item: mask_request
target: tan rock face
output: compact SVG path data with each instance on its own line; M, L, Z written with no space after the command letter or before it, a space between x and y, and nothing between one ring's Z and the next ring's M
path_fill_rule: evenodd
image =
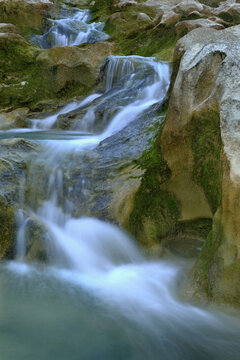
M43 25L43 20L46 15L54 8L54 1L52 0L0 0L0 22L12 23L17 26L19 30L23 32L28 31L28 29L39 30Z
M79 47L56 47L49 50L42 50L27 42L23 37L18 34L10 33L0 33L0 108L2 111L11 110L21 107L34 107L36 103L43 100L58 99L66 99L72 96L84 94L88 92L95 83L97 78L100 66L104 58L112 54L113 47L111 43L107 42L83 45Z
M18 31L15 25L7 23L0 23L0 33L18 33Z
M178 38L179 38L196 28L200 28L198 27L205 28L212 28L217 30L221 30L224 29L224 25L217 23L214 21L207 19L199 19L195 20L187 20L179 22L175 25L176 35L177 33Z
M239 39L240 33L240 25L224 30L218 31L211 29L196 29L178 41L175 53L175 62L181 61L171 97L165 125L162 136L163 149L164 157L171 171L171 176L168 187L174 193L181 203L181 215L184 220L192 216L207 217L215 214L212 232L205 244L195 269L195 280L198 285L207 288L208 294L216 300L239 304L240 286L239 280L240 272L240 167L240 134L239 130L240 108L240 87L239 82L240 72L238 64L240 53Z

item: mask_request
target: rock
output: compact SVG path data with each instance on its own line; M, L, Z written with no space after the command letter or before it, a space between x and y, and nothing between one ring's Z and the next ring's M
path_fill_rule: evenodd
M1 208L0 215L0 259L7 258L12 258L14 254L14 247L16 232L16 223L14 210L9 204L5 197L4 197L0 195L0 210Z
M138 4L137 1L133 0L121 0L119 1L118 1L113 5L114 9L120 9L129 7L134 6L136 6Z
M212 13L214 15L222 19L228 23L232 25L235 25L240 23L240 4L231 2L232 1L228 1L224 2L221 2L219 7L213 10Z
M0 36L0 107L4 111L26 106L32 108L36 107L36 103L40 101L55 99L59 100L87 93L95 83L101 63L104 58L112 53L113 45L109 42L91 44L87 44L77 47L58 47L47 50L41 49L27 42L24 38L17 34L3 33Z
M178 37L179 38L186 34L192 30L196 28L202 27L211 28L218 30L220 30L224 29L224 26L213 21L206 19L198 19L196 20L188 20L182 21L178 23L175 25L176 33Z
M24 198L26 187L26 180L27 158L37 147L35 143L21 139L0 139L0 149L1 153L0 162L0 259L5 258L14 258L14 253L17 227L18 225L16 219L18 209L22 208L22 202Z
M108 21L111 25L112 24L117 20L122 18L121 13L119 12L115 12L117 13L113 13L108 19Z
M202 250L194 271L194 285L197 294L207 291L207 296L213 300L239 305L240 287L239 283L240 269L240 255L238 250L240 243L240 227L239 223L240 211L240 174L239 165L240 161L239 110L240 106L239 91L239 80L240 72L238 64L240 53L239 39L240 33L240 26L235 26L227 29L218 31L205 28L194 30L178 41L175 54L175 65L181 60L179 69L172 92L165 126L161 138L164 157L171 172L171 176L165 187L173 192L180 203L181 212L180 217L183 221L196 218L210 218L213 214L213 227Z
M180 2L179 3L179 4L175 6L173 10L177 12L184 13L189 13L195 11L201 12L204 8L203 5L198 2L198 1L185 0Z
M21 128L28 127L29 124L27 120L26 119L26 115L28 114L29 110L28 108L19 108L21 109L16 109L16 110L9 113L0 113L0 130L6 130L16 128Z
M147 22L151 22L151 19L147 14L143 13L138 13L137 16L137 20Z
M0 22L13 23L21 32L26 33L30 30L34 30L36 31L42 28L44 18L50 11L54 9L54 2L51 0L38 0L34 1L30 0L0 0Z
M18 33L17 27L15 25L7 23L0 23L0 33Z
M160 24L169 27L172 25L176 24L181 18L183 16L180 14L178 14L173 11L169 11L169 12L163 14Z

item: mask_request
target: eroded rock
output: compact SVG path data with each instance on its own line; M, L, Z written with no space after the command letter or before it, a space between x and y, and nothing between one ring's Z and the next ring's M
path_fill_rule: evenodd
M209 297L219 301L223 301L234 304L239 304L240 287L239 282L240 257L238 249L240 242L239 234L240 202L239 195L240 191L239 152L240 147L239 136L240 100L238 96L239 92L239 73L238 60L240 52L239 42L240 26L236 26L228 29L218 31L211 29L195 29L178 42L175 54L175 62L181 61L171 97L166 122L162 136L162 140L164 157L171 171L171 177L167 186L175 195L181 204L181 218L186 220L192 217L209 217L213 214L213 228L206 241L195 269L195 284L198 293L200 289L206 290Z

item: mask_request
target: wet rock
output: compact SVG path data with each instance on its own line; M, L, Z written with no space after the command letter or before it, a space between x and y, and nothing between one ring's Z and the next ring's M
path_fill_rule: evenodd
M13 258L15 251L15 244L17 228L17 210L22 207L22 204L25 194L27 159L29 155L37 149L36 144L22 139L0 139L0 149L1 153L0 162L0 234L0 258Z
M9 113L0 113L0 130L6 130L16 128L21 128L28 127L28 122L26 119L27 113L28 115L29 109L27 108L19 108L21 109L16 109L16 110Z

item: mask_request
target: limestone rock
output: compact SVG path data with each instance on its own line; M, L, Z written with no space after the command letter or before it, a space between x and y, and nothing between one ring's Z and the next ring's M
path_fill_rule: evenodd
M24 32L30 30L28 29L35 30L39 30L43 25L43 20L46 15L54 8L54 1L50 0L0 0L0 22L12 23L17 26L20 31Z
M239 299L240 293L239 277L240 273L240 256L239 252L240 240L240 196L240 172L239 168L240 158L240 144L239 123L240 113L239 82L240 72L238 64L240 53L239 39L240 33L240 25L219 31L205 28L194 30L178 41L175 53L175 64L180 63L179 69L172 92L166 122L161 139L162 139L164 157L171 171L171 177L167 186L175 195L181 204L181 217L186 220L195 217L209 217L213 214L213 228L204 246L195 269L195 284L197 288L207 289L208 295L216 300L240 305Z
M201 4L197 1L191 1L185 0L180 2L179 3L179 4L175 6L174 11L183 13L184 12L188 12L196 11L201 12L203 9L203 5Z
M160 24L168 27L175 24L181 19L182 15L180 14L178 14L173 11L169 11L169 12L163 14Z
M199 19L195 20L188 20L182 21L176 24L175 27L176 33L178 37L179 38L186 34L192 30L196 28L202 27L209 28L214 28L212 29L220 30L224 29L224 26L213 21L206 19Z
M17 27L15 25L7 23L0 23L0 33L18 33Z
M107 56L111 54L113 47L111 43L107 42L91 44L87 44L77 47L58 47L47 50L40 49L29 43L22 37L18 34L8 33L0 33L0 40L0 108L4 111L27 106L33 108L37 102L44 100L57 99L66 98L87 93L95 83L102 60Z
M146 22L151 22L151 19L147 14L143 13L138 13L137 16L137 20L143 21Z
M111 24L113 24L116 20L121 19L121 13L119 12L115 12L117 13L113 13L108 19L108 22Z
M23 128L28 126L28 121L26 120L26 116L28 113L29 109L27 108L19 108L21 109L16 109L16 110L9 113L0 113L0 130L6 130L14 128Z

